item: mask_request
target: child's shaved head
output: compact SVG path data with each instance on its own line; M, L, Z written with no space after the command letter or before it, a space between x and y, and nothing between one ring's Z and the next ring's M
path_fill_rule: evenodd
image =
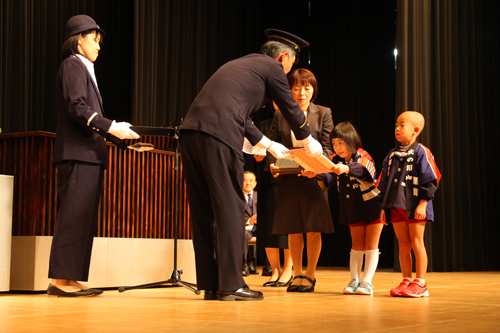
M412 123L414 127L418 127L420 129L420 133L423 129L425 124L425 120L422 114L416 111L405 111L398 117L405 117L408 121Z

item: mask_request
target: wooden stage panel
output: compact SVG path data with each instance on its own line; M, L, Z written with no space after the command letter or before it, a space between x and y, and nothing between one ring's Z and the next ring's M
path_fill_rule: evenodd
M174 164L173 139L169 137L142 136L140 140L127 140L128 145L139 141L153 144L157 149L150 152L139 152L131 150L121 150L108 142L109 166L105 173L99 212L98 230L96 236L104 237L171 239L174 235ZM14 175L14 193L13 236L49 236L53 235L57 212L57 196L56 169L50 162L52 158L55 134L46 132L0 134L0 174ZM178 239L191 239L191 231L185 185L182 175L182 163L180 163L178 189ZM170 148L172 151L157 150Z

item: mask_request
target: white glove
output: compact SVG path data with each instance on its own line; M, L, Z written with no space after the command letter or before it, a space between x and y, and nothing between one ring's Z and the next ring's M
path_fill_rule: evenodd
M270 146L268 147L267 151L269 151L275 158L280 159L293 159L294 155L288 152L290 150L283 145L279 143L272 141Z
M290 154L288 148L287 148L281 144L270 140L270 139L265 136L263 136L263 137L256 145L256 147L262 148L270 152L275 158L280 159L284 158L287 159L294 159L294 155Z
M120 139L139 139L140 137L137 133L131 130L130 131L131 124L126 122L121 122L117 123L113 119L113 121L108 131L108 133L112 134Z
M320 143L310 135L305 139L299 141L303 143L303 145L306 150L306 152L309 156L318 157L322 155L323 151L323 149Z

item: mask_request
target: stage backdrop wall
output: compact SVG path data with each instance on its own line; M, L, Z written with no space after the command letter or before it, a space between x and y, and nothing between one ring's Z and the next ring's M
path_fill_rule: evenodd
M96 73L104 100L104 109L110 118L129 120L138 125L163 125L182 118L196 94L214 71L225 62L257 50L264 41L263 30L270 27L288 30L310 41L312 45L301 56L299 67L309 68L317 75L319 83L317 104L332 107L334 121L353 120L361 133L366 148L374 157L379 171L383 157L394 144L393 128L396 115L406 109L416 109L426 116L428 124L421 139L434 153L443 178L436 200L436 223L428 229L427 240L431 271L469 270L500 270L500 243L493 238L500 232L494 216L500 182L489 160L498 140L494 126L498 121L500 76L499 65L499 2L482 0L444 1L421 0L370 2L361 0L345 1L269 1L121 0L29 0L23 1L5 0L0 3L1 22L0 59L2 74L0 84L0 125L4 132L55 131L53 88L60 57L64 23L71 15L85 13L94 17L107 33L96 67ZM324 239L320 265L346 266L350 244L349 232L336 221L337 233ZM391 228L387 227L380 246L393 242ZM337 219L334 189L332 197L332 216ZM397 44L399 51L396 70L393 51Z

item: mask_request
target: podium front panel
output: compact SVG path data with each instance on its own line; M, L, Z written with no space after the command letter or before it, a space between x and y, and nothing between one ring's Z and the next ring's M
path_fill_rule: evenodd
M105 173L99 210L98 230L96 236L105 237L170 239L174 237L174 195L176 190L178 195L178 239L191 239L192 235L189 221L190 217L185 185L182 173L182 162L180 162L178 188L174 189L174 153L168 150L174 148L174 137L142 136L140 140L125 140L130 145L138 141L152 144L159 149L147 152L139 152L131 150L121 150L108 142L109 166ZM14 175L14 198L12 236L49 236L53 235L57 214L57 198L56 167L51 163L55 138L55 134L46 132L29 132L25 133L0 134L0 174Z

